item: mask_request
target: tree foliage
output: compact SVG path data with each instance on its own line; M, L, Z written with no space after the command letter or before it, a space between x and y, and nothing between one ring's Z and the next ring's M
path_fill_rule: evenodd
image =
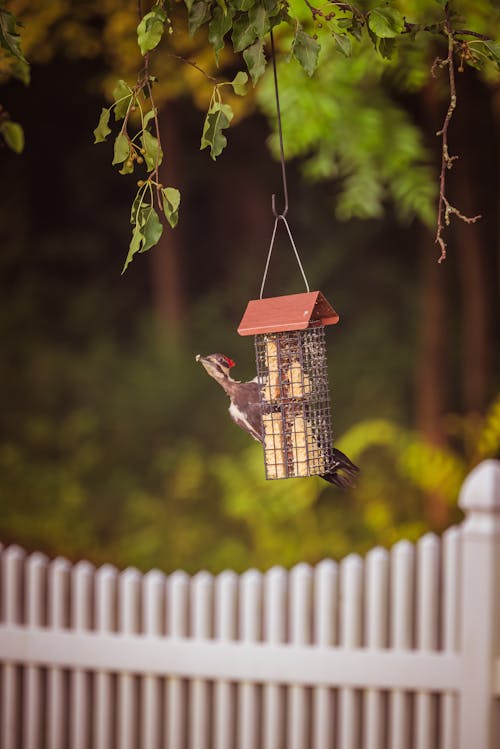
M356 5L332 1L325 7L316 7L308 0L292 5L286 0L185 0L188 32L192 37L204 29L218 66L226 44L231 48L233 66L240 55L254 86L264 75L270 60L265 48L270 33L275 29L282 49L303 68L305 79L295 69L283 73L286 116L291 155L306 156L306 173L313 178L338 177L343 185L336 211L340 217L379 217L388 201L393 202L401 219L417 216L430 226L435 196L439 192L436 241L441 251L440 261L447 255L443 232L453 215L471 223L480 217L467 217L449 202L446 192L446 174L455 159L448 153L448 129L457 99L454 74L455 64L479 67L500 66L500 45L490 37L491 20L486 34L481 31L481 8L471 16L477 28L463 28L459 4L439 0L420 4L418 11L411 2L372 3ZM429 72L446 67L449 75L450 105L440 135L442 139L442 164L438 190L431 181L429 161L421 140L409 118L380 83L385 74L406 83L417 78L423 62ZM152 110L156 112L151 89L157 79L149 73L150 55L165 37L175 36L184 19L173 19L167 0L157 0L139 22L136 36L145 64L139 75L138 90L148 89ZM190 59L177 56L215 83L202 131L201 148L208 148L213 160L220 156L228 142L225 132L234 117L230 101L223 102L219 90L230 81L220 81ZM149 214L156 230L146 240L142 226L135 223L126 266L137 253L151 248L161 233L154 203L156 194L157 209L161 211L162 202L157 170L149 167L145 185L150 194ZM259 98L268 116L273 117L273 96L269 79ZM448 45L446 57L438 57L441 44ZM320 66L315 80L307 81ZM491 8L496 25L499 14ZM429 58L429 50L434 50L434 63ZM123 145L123 130L116 136ZM246 94L234 87L235 94ZM241 69L236 77L246 75Z
M59 48L70 56L105 54L111 68L143 101L146 113L159 110L163 101L190 91L198 105L207 109L204 123L200 123L201 145L214 160L221 155L227 143L227 127L254 106L255 98L275 124L270 68L269 32L273 28L281 61L287 58L291 66L278 66L284 104L286 154L305 157L305 174L312 179L335 178L338 217L379 217L390 203L403 221L419 218L430 226L438 213L436 239L443 258L446 252L445 230L453 216L473 221L447 200L446 179L455 159L447 143L449 121L445 121L442 134L442 162L439 180L417 127L401 102L401 95L421 89L433 74L444 84L446 75L467 65L480 69L487 80L498 82L500 10L491 0L423 0L362 1L353 4L331 1L316 6L308 0L188 0L181 4L161 0L145 5L138 18L135 3L85 1L75 6L64 2L49 12L43 0L11 0L12 10L27 23L22 37L32 59L45 59ZM158 223L169 223L155 168L144 174L153 235L159 237ZM253 84L240 98L232 89L214 109L214 87L230 83L239 70L248 74ZM134 222L127 261L150 246L150 232ZM145 129L136 112L131 112L131 139L143 148L138 128ZM6 127L5 136L14 148L23 146L19 128ZM140 163L130 156L120 163L121 174L129 174ZM169 156L152 119L146 129L156 138L167 162ZM451 115L461 92L450 91ZM117 88L109 76L105 85L109 94ZM101 129L110 127L104 112ZM125 152L121 136L119 154Z

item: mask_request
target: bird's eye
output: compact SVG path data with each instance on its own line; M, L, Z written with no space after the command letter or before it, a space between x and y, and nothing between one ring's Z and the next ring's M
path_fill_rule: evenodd
M235 366L235 362L233 360L226 356L222 356L223 360L229 368L231 368Z

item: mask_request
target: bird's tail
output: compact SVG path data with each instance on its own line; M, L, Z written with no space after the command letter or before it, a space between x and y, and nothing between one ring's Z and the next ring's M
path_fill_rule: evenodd
M323 479L332 484L341 488L349 488L355 486L355 481L360 469L343 453L336 448L332 448L331 453L331 459L330 466L327 472L321 475Z

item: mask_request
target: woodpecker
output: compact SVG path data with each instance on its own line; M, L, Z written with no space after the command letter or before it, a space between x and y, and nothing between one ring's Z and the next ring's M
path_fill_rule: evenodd
M237 381L231 377L230 371L235 366L235 362L224 354L216 353L206 356L196 355L196 361L201 363L207 372L223 389L230 398L229 413L235 423L262 444L264 440L259 394L259 386L256 378L248 382ZM328 482L342 488L346 488L354 485L354 480L359 470L346 455L336 448L331 446L328 457L329 470L320 476Z

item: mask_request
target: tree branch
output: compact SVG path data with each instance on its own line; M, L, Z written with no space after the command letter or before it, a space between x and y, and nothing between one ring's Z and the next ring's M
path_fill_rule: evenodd
M213 76L209 74L195 62L175 53L167 52L166 54L170 57L178 60L192 67L201 73L209 80L215 83L221 83L218 79Z
M450 100L442 128L435 134L442 137L442 153L439 183L439 195L437 221L437 228L435 242L440 248L439 264L446 259L447 251L447 245L443 237L444 228L449 225L453 214L468 224L477 222L482 216L467 217L463 214L449 202L446 196L446 178L447 170L452 168L454 162L459 156L450 156L448 145L448 129L456 107L457 102L454 63L453 57L455 41L455 36L458 32L453 30L451 24L449 2L445 6L445 19L444 30L448 38L448 53L445 59L436 58L431 69L431 74L435 77L437 68L448 66Z
M455 29L453 33L454 37L459 36L470 36L478 39L484 41L490 41L493 39L490 37L470 30L462 29Z

